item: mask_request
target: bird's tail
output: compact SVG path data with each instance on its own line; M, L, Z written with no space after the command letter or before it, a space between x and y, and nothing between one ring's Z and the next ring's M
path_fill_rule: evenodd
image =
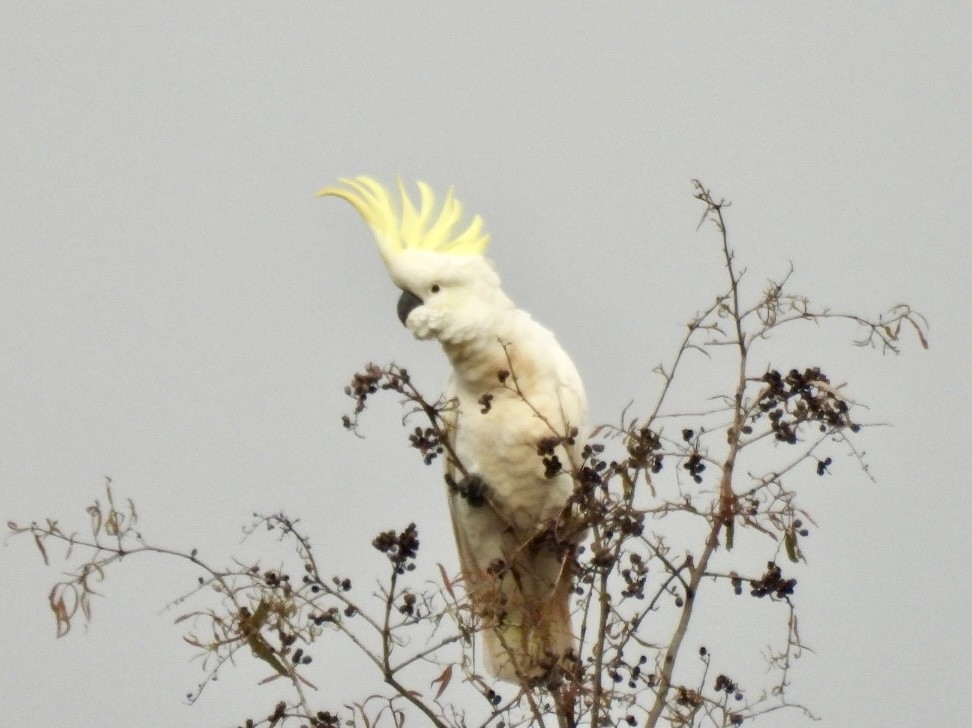
M486 626L482 633L486 667L489 672L501 679L520 684L552 681L571 671L576 659L576 645L571 622L570 599L572 594L570 574L564 568L553 592L534 599L521 592L515 603L508 603L506 609L493 625Z

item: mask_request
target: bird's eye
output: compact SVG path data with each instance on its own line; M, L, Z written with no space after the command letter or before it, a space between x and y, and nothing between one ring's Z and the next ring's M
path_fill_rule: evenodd
M440 291L440 286L437 284L433 284L430 289L432 293L436 293Z

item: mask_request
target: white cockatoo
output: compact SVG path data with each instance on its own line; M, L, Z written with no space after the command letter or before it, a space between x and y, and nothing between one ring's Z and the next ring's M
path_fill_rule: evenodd
M392 281L403 291L398 303L399 320L418 338L438 340L453 367L445 395L454 405L445 411L448 441L446 469L449 503L463 577L473 610L482 622L486 668L495 676L522 684L551 679L577 659L570 612L571 582L570 559L582 535L571 521L568 499L573 491L572 469L580 463L586 402L580 375L551 332L515 306L501 288L499 277L483 254L489 240L477 215L466 228L461 226L462 208L450 190L438 212L431 188L420 182L417 208L400 180L396 195L363 175L318 192L347 200L371 228Z

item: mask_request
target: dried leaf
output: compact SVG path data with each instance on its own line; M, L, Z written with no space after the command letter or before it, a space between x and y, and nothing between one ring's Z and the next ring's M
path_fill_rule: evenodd
M47 553L39 534L34 533L34 537L35 543L42 556L45 566L49 565L49 561Z
M89 594L94 592L86 592L81 594L79 602L82 612L86 620L90 622L91 616L91 610Z
M70 630L71 625L70 620L70 613L63 598L60 594L59 585L55 585L49 594L49 604L56 620L56 636L61 637L67 634Z
M438 690L434 698L437 699L442 696L442 695L451 682L454 664L448 664L438 678L434 679L431 683L431 685L435 685L436 683L440 683Z
M452 587L451 581L445 569L441 563L437 563L437 564L444 587L449 595L454 601L458 601Z
M302 683L307 686L316 691L319 690L317 686L309 681L305 678L295 672L294 674L297 679Z
M135 525L138 519L136 508L133 500L127 499L128 507L129 505L130 527Z
M122 516L118 512L113 509L111 509L105 522L105 533L111 536L116 536L120 534L121 530Z
M87 508L87 512L91 518L91 527L92 535L96 540L100 532L103 522L103 517L100 508L97 503Z
M364 710L364 706L358 703L354 703L354 705L358 710L362 717L364 724L365 728L371 728L371 724Z
M625 468L620 471L620 475L622 482L622 494L625 499L629 499L632 497L634 490L634 484L627 468Z

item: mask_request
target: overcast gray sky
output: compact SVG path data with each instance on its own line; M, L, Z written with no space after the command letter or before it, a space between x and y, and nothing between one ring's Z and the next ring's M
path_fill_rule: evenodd
M395 294L364 226L348 206L312 194L340 176L423 179L441 190L452 183L468 209L482 213L493 239L490 253L512 298L556 332L585 377L594 422L615 421L626 403L649 404L660 386L649 370L672 353L687 320L721 289L716 238L699 221L689 180L696 176L734 203L727 215L733 243L753 286L795 264L795 288L836 309L872 313L906 300L929 316L932 349L889 358L851 347L852 328L781 345L779 366L821 364L888 427L865 432L876 486L842 463L839 477L809 481L806 501L818 520L799 594L803 636L815 650L793 675L794 691L832 726L961 725L967 720L971 611L968 465L970 257L972 11L968 3L529 3L5 3L0 8L0 509L3 521L56 516L79 527L106 474L140 506L146 536L213 556L234 552L251 511L282 509L300 515L326 558L344 566L380 530L417 520L436 558L456 567L438 476L407 450L392 399L369 412L361 441L342 432L343 385L367 361L403 363L433 392L446 368L435 345L413 341L394 316ZM0 604L0 705L5 725L230 725L254 705L264 710L275 687L253 687L263 671L246 666L189 709L180 700L202 675L163 605L196 577L163 560L132 562L110 576L90 628L57 641L45 598L59 566L44 568L28 540L12 540L0 550L6 589Z

